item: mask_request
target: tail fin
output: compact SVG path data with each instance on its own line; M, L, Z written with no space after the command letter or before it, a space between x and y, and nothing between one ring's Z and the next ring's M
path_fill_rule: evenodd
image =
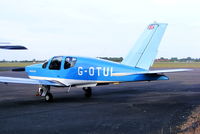
M141 36L137 41L136 43L127 56L122 62L122 64L123 64L136 67L141 68L148 70L153 63L155 58L157 54L157 50L164 33L167 26L167 24L163 23L156 23L154 24L150 24L145 30Z

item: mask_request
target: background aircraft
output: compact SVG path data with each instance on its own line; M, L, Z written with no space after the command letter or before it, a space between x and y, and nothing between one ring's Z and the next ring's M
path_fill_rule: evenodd
M15 50L26 50L27 48L23 46L17 45L18 46L13 45L15 46L11 45L13 46L9 45L10 46L5 45L7 46L0 46L0 49L4 49Z
M23 46L19 45L7 45L10 44L9 42L0 42L0 44L4 44L4 45L0 45L0 49L4 49L15 50L26 50L27 48ZM6 45L5 45L5 44L6 44Z
M86 97L91 97L92 93L91 87L108 84L112 84L124 82L141 81L167 80L169 78L162 73L168 72L187 71L187 69L181 69L159 70L149 70L149 69L153 63L156 56L158 47L165 31L167 24L161 23L154 23L156 24L151 24L146 27L145 30L134 46L127 55L124 59L121 64L119 63L104 60L95 58L91 58L75 56L56 56L52 58L48 61L42 64L37 64L28 66L24 68L18 69L13 70L16 71L20 71L25 70L27 73L30 79L26 78L18 78L4 77L0 77L0 82L12 83L35 84L40 84L38 94L40 96L44 96L46 101L52 101L53 97L50 91L50 86L65 87L69 87L68 92L71 87L78 87L83 88Z

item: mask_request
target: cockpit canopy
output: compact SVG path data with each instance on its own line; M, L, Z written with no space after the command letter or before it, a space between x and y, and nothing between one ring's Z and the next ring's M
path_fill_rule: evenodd
M67 69L75 66L77 59L78 58L72 57L71 57L58 56L54 57L50 60L45 62L42 66L42 68L45 68L43 69L47 68L49 62L49 66L48 69L53 70L60 70L62 67L63 65L63 69Z

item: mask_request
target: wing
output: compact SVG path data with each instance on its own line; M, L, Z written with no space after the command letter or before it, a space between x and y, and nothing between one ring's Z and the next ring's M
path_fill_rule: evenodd
M125 76L139 74L154 74L167 73L178 72L191 71L191 69L167 69L165 70L152 70L137 72L123 73L113 73L112 76Z
M34 84L43 85L58 86L65 86L65 85L61 83L56 81L44 80L33 79L25 78L20 78L6 77L0 77L0 82L5 83L12 83L27 84Z

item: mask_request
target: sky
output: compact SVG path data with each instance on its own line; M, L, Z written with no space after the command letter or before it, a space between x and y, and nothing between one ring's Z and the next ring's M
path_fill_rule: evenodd
M168 26L159 48L157 57L165 57L169 58L174 57L182 58L187 57L200 58L200 7L199 9L200 1L196 0L72 0L0 0L0 42L10 42L14 45L25 45L30 50L24 51L18 51L0 50L0 60L33 60L31 59L44 60L56 55L68 55L96 57L125 57L136 41L147 25L154 22L168 23Z

